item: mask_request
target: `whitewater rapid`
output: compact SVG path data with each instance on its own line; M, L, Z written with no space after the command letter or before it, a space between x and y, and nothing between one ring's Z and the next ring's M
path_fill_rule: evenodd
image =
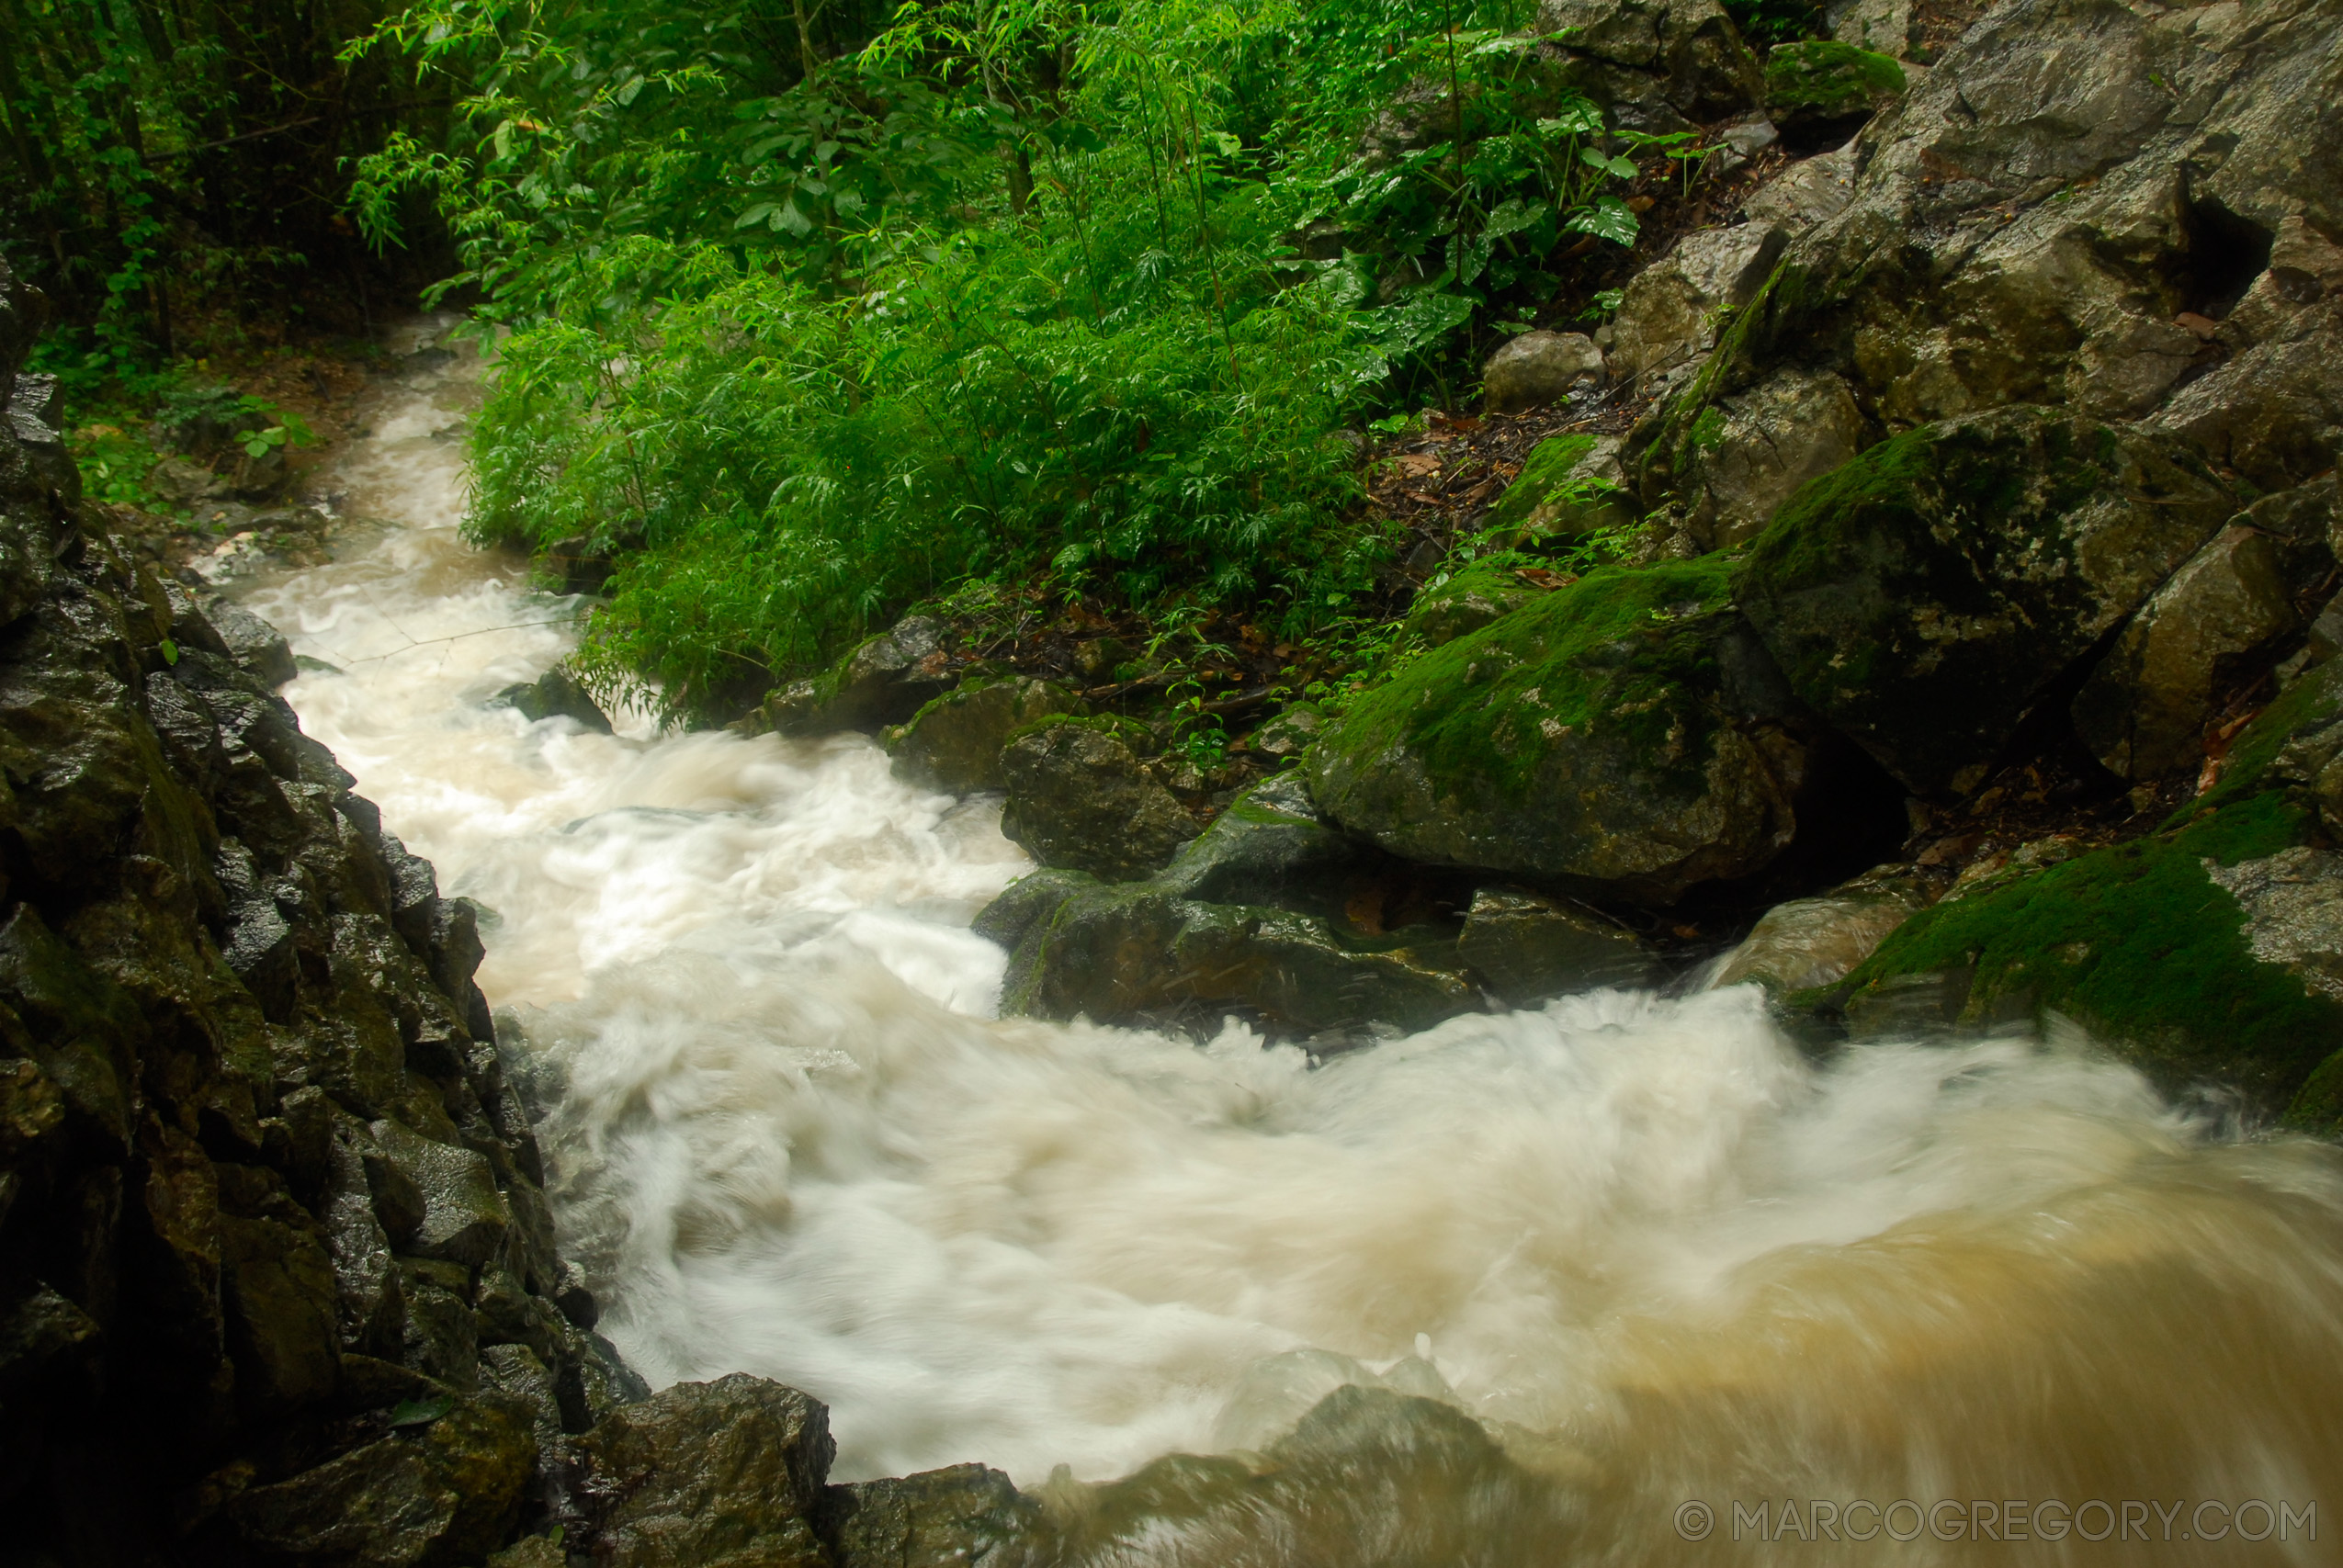
M995 1018L1004 954L967 929L977 909L1031 865L999 831L997 805L908 787L872 742L666 733L629 713L609 737L492 704L573 647L582 604L530 588L521 561L464 546L461 428L479 395L470 355L399 382L334 468L347 541L334 565L237 581L309 662L285 695L443 885L489 909L481 976L515 1071L539 1093L563 1246L589 1272L610 1337L654 1385L744 1370L804 1388L831 1405L843 1479L981 1460L1020 1479L1115 1477L1169 1451L1259 1450L1341 1381L1381 1382L1460 1404L1571 1494L1592 1560L1670 1561L1690 1549L1671 1512L1684 1497L2262 1496L2343 1500L2343 1166L2325 1146L2242 1139L2209 1110L2175 1108L2081 1037L1859 1046L1817 1066L1773 1029L1753 987L1669 998L1609 991L1450 1023L1319 1065L1231 1025L1212 1041ZM2342 1518L2315 1544L2263 1542L2250 1561L2330 1562ZM1921 1539L1846 1560L1952 1561L1966 1551ZM2171 1562L2232 1561L2235 1540L2159 1544ZM2124 1560L2070 1539L2038 1560ZM1749 1560L1828 1561L1794 1540Z

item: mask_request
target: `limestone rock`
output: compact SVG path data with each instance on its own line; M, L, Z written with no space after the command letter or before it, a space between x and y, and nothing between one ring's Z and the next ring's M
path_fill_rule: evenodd
M1607 987L1636 988L1657 984L1665 971L1650 946L1622 925L1588 909L1513 888L1483 888L1475 894L1457 945L1460 957L1496 996L1513 1006L1526 1006L1568 992Z
M1489 412L1513 412L1566 400L1574 391L1601 383L1604 373L1603 355L1590 339L1580 333L1532 331L1511 337L1491 355L1484 370L1484 396Z
M2139 604L2229 516L2235 496L2178 442L2022 406L1908 432L1876 446L1795 494L1753 547L1734 580L1735 594L1797 694L1915 791L1955 794L1973 786L2043 691Z
M1836 984L1857 967L1892 932L1931 901L1928 886L1895 867L1884 867L1818 897L1784 902L1766 911L1747 938L1719 962L1709 981L1712 987L1755 982L1781 996Z
M2300 626L2278 546L2268 534L2235 525L2216 536L2176 571L2138 613L2075 697L2072 709L2077 731L2105 766L2127 778L2148 779L2199 766L2203 760L2203 728L2244 678L2258 675L2271 651Z
M1021 1495L1004 1473L976 1464L964 1464L902 1477L832 1487L823 1506L823 1534L831 1542L837 1568L944 1568L947 1565L999 1563L1044 1535L1039 1506Z
M1788 239L1784 231L1769 222L1746 222L1730 228L1699 231L1684 235L1667 256L1640 272L1626 287L1612 327L1611 358L1620 375L1650 378L1706 353L1715 344L1721 316L1749 302L1765 281Z
M1715 558L1598 571L1421 659L1357 702L1312 754L1311 788L1320 807L1342 827L1410 860L1573 886L1604 897L1667 904L1696 883L1760 871L1794 839L1805 753L1797 705L1732 603L1729 563Z
M1852 458L1866 439L1867 426L1847 384L1835 374L1790 371L1717 405L1713 428L1695 434L1692 469L1698 486L1690 521L1718 549L1740 546L1761 533L1782 503L1799 489Z
M1856 162L1854 142L1841 148L1795 162L1751 195L1743 205L1747 220L1777 227L1794 239L1845 210L1853 199Z
M578 1440L587 1505L596 1514L596 1561L615 1568L665 1568L683 1563L726 1568L830 1568L813 1523L834 1449L825 1407L795 1390L737 1372L710 1383L677 1383L641 1403L623 1407Z
M1142 876L1166 863L1179 846L1195 836L1199 826L1177 799L1145 770L1139 759L1112 728L1091 720L1044 721L1017 734L1002 751L1002 768L1008 793L1002 830L1046 866L1084 871L1113 881Z
M428 1423L403 1428L283 1482L247 1490L229 1503L226 1515L244 1549L262 1559L345 1563L351 1568L429 1568L480 1560L506 1539L519 1517L538 1454L526 1404L501 1393L462 1400Z
M2299 484L2329 468L2343 433L2343 310L2328 284L2331 183L2323 174L2343 152L2343 130L2330 117L2343 17L2320 0L2272 0L2254 6L2138 9L2090 0L2009 0L1991 7L1855 148L1854 197L1844 210L1801 238L1712 359L1631 441L1628 464L1647 506L1679 489L1692 432L1714 402L1791 366L1842 375L1867 416L1890 431L2023 402L2061 407L2100 420L2145 420L2180 434L2266 491Z
M1082 716L1087 706L1069 690L1055 682L1021 677L994 680L971 680L924 705L904 725L883 737L898 776L921 786L958 793L1006 789L1002 753L1010 736L1022 728L1053 716Z

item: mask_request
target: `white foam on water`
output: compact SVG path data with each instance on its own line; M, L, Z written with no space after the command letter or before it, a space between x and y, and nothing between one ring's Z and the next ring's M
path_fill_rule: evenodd
M2303 1142L2246 1143L2174 1109L2084 1039L1860 1046L1818 1067L1778 1033L1753 987L1670 999L1609 991L1448 1024L1319 1066L1233 1026L1206 1045L1150 1032L993 1019L1005 956L967 924L1028 862L999 834L997 807L907 787L871 742L655 733L639 714L608 737L488 704L572 647L580 603L530 590L519 562L463 546L461 448L436 435L470 406L473 370L463 362L403 386L341 465L349 512L390 524L347 559L256 586L249 603L337 673L304 673L287 695L447 890L493 909L481 983L559 1100L543 1127L565 1246L587 1265L615 1341L654 1384L746 1370L803 1387L830 1404L845 1479L981 1459L1031 1483L1058 1465L1106 1478L1170 1450L1262 1446L1345 1378L1451 1396L1558 1475L1598 1478L1588 1529L1623 1560L1670 1560L1674 1501L1734 1486L1943 1487L2149 1486L2343 1492L2343 1167Z

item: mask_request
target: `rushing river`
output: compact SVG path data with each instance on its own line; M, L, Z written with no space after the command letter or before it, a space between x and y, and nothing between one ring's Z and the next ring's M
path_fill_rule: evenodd
M565 1238L605 1303L604 1329L654 1384L746 1370L802 1387L831 1404L844 1480L980 1459L1030 1484L1120 1476L1165 1453L1261 1450L1343 1381L1435 1395L1479 1416L1522 1469L1500 1481L1444 1472L1379 1491L1338 1466L1316 1500L1269 1492L1126 1530L1099 1562L2343 1562L2343 1160L2325 1146L2240 1138L2208 1111L2176 1109L2081 1039L1859 1046L1817 1067L1776 1033L1750 988L1667 998L1607 992L1452 1023L1315 1066L1233 1026L1213 1041L994 1019L1003 955L967 925L1029 863L998 830L998 808L899 784L873 742L656 733L640 716L608 737L490 705L572 647L579 604L531 590L517 562L462 545L462 424L478 384L468 357L399 383L337 465L351 530L334 565L238 581L311 664L286 695L448 890L492 909L481 979L521 1067L554 1099L544 1137Z

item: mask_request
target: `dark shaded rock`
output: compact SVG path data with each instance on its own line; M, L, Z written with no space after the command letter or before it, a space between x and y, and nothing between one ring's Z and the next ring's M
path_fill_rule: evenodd
M1049 716L1086 715L1088 708L1071 691L1055 682L1021 677L971 680L924 705L907 723L882 735L897 775L916 785L958 793L1006 789L1002 752L1013 733Z
M1517 889L1495 888L1476 892L1457 945L1457 953L1488 989L1510 1005L1525 1006L1568 992L1604 987L1633 988L1655 985L1666 973L1655 952L1636 934L1599 913Z
M1869 1034L2038 1021L2054 1013L2077 1021L2172 1092L2213 1081L2238 1089L2257 1110L2323 1134L2343 1125L2343 862L2326 848L2324 793L2343 754L2343 666L2326 665L2299 680L2233 743L2224 781L2158 833L1953 895L1905 922L1834 992L1808 1001L1840 1010L1851 1031Z
M528 1404L507 1394L490 1393L457 1401L436 1419L402 1429L285 1481L243 1492L227 1506L225 1516L239 1543L260 1561L345 1565L349 1568L432 1568L477 1562L508 1537L519 1519L537 1462Z
M206 615L231 657L271 690L294 679L300 672L286 638L266 621L232 601L221 599L207 606Z
M823 674L793 682L768 694L762 706L743 723L748 729L793 737L813 737L850 730L871 732L909 720L929 701L942 694L952 683L947 626L928 616L913 616L857 646Z
M610 721L596 703L567 671L559 666L548 670L535 683L517 684L503 689L494 700L512 707L533 723L558 717L568 718L589 730L606 734L613 733Z
M1909 432L1880 445L1802 491L1783 507L1734 578L1735 594L1797 694L1915 791L1959 794L1977 782L2035 701L2221 526L2236 498L2193 456L2170 440L2023 406Z
M977 1464L964 1464L902 1477L830 1487L823 1500L821 1525L837 1568L942 1568L955 1564L980 1565L1016 1558L1045 1533L1040 1508L1019 1493L1005 1474Z
M1544 882L1567 882L1610 897L1666 903L1701 881L1745 875L1763 868L1793 840L1807 753L1799 708L1733 604L1726 561L1710 559L1631 570L1609 568L1538 599L1491 626L1430 653L1360 700L1311 754L1310 790L1330 820L1407 859Z
M1136 879L1164 864L1177 848L1199 831L1195 819L1147 769L1108 720L1044 721L1014 735L1002 753L1002 770L1008 793L1002 830L1046 866L1087 872L1110 880Z
M580 536L560 540L546 547L539 562L543 570L553 579L560 593L573 595L593 595L601 593L617 569L606 550L597 549L590 537Z
M390 1177L421 1195L424 1216L402 1243L418 1256L477 1268L495 1254L511 1224L511 1215L486 1157L472 1150L427 1139L391 1121L377 1121L370 1129Z
M685 1562L713 1568L830 1568L813 1523L834 1451L824 1406L796 1391L741 1373L711 1382L676 1384L639 1404L624 1406L578 1440L587 1504L597 1525L596 1561L617 1568L663 1568Z

